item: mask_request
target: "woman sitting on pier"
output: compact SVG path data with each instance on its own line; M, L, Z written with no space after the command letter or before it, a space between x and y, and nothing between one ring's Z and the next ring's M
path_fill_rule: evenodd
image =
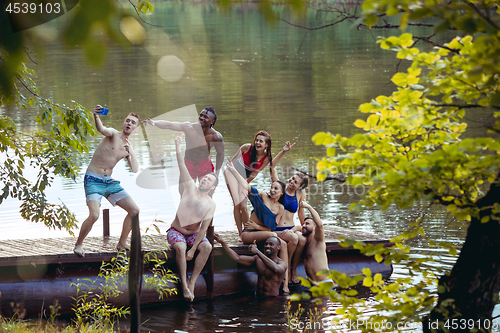
M235 155L231 158L231 162L235 164L235 169L242 177L248 185L258 174L262 170L269 164L272 164L271 148L272 142L271 137L266 131L262 130L257 132L254 138L253 144L247 143L241 146ZM243 227L248 220L247 201L246 195L236 179L230 175L227 168L224 173L225 179L234 204L234 218L240 235L241 235Z
M304 208L299 205L300 202L305 201L306 197L306 189L309 183L309 177L303 173L297 172L289 179L286 185L284 204L284 212L275 230L279 238L287 242L288 256L289 261L287 262L289 269L287 278L294 283L299 283L296 270L300 260L302 252L306 243L306 238L301 234L301 230L305 217L305 213ZM282 151L278 154L274 160L275 164L270 166L271 172L271 177L272 181L279 181L278 175L275 167L285 152L290 150L295 144L292 145L287 141ZM299 219L301 225L296 227L293 218L297 211Z
M242 241L247 244L264 241L273 236L278 237L274 231L277 227L277 223L282 217L284 210L283 204L284 198L285 184L281 181L277 180L272 183L269 194L258 190L249 184L238 172L229 158L226 167L226 179L230 179L232 182L236 182L248 192L248 197L254 208L248 220L245 224L240 236ZM286 264L288 261L288 252L286 243L283 239L279 256ZM289 291L287 282L283 286L284 293L288 293Z

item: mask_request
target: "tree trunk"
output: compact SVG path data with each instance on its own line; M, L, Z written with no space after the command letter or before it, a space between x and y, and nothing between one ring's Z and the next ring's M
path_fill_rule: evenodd
M496 220L491 220L486 223L481 223L481 217L491 215L491 209L486 209L480 213L480 218L472 218L465 241L458 259L450 273L441 277L439 281L438 294L438 302L435 307L423 322L423 332L468 332L474 328L484 332L493 330L492 312L497 300L500 289L500 223ZM500 184L492 184L486 196L476 202L479 208L491 206L495 203L500 202Z

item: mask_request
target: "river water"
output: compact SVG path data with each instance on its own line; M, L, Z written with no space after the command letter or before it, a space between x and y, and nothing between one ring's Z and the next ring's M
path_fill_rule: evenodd
M215 128L224 136L226 156L232 156L240 145L251 141L258 130L264 129L272 135L274 155L287 140L298 143L283 159L279 168L282 179L287 178L296 168L314 173L315 158L323 156L324 149L313 144L311 138L318 130L349 135L356 133L353 121L364 116L356 111L360 104L382 94L390 94L394 87L390 80L396 69L395 53L381 50L376 43L376 36L390 32L357 30L347 22L326 29L310 31L291 26L281 21L269 22L254 4L237 4L226 10L214 4L194 2L163 2L155 4L155 13L144 17L149 22L163 27L145 26L147 37L143 45L126 48L109 45L104 66L89 67L82 50L69 50L60 45L54 37L64 26L64 17L33 29L45 50L34 55L38 64L29 64L38 74L37 82L41 95L69 105L74 99L90 110L98 103L109 107L109 115L100 117L106 126L120 129L123 120L130 111L138 113L143 119L147 117L196 122L197 113L205 106L215 106L218 118ZM456 258L428 247L428 240L449 241L456 245L463 241L467 225L450 217L444 210L421 203L403 211L391 208L386 211L372 209L356 214L349 211L349 207L363 192L363 188L352 188L332 182L319 184L312 182L307 199L318 211L326 223L393 237L423 213L426 236L413 241L414 253L432 252L436 260L435 265L445 270L451 267ZM173 139L176 133L143 128L130 139L138 156L140 171L134 175L122 160L116 167L113 175L131 195L141 209L141 227L144 231L154 223L163 233L174 217L178 201L177 180ZM180 307L165 306L146 309L143 313L144 327L154 332L170 331L243 332L263 328L267 331L286 331L286 301L271 304L246 297L229 297L209 304L203 301ZM19 201L9 199L0 206L0 239L66 237L66 233L25 221L19 216ZM87 215L83 189L83 176L90 154L80 158L81 172L75 181L57 178L46 194L53 203L65 202L81 223ZM232 202L222 178L222 183L215 192L217 207L214 223L216 230L236 230L232 217ZM283 17L305 26L318 26L329 21L329 16L312 11L302 18L293 17L285 7L276 6L275 10ZM0 114L13 117L23 129L31 129L33 114L13 107L1 107ZM111 233L119 236L124 213L103 200L102 208L111 208ZM269 188L270 181L267 171L262 173L254 180L256 188ZM99 221L89 236L101 236L101 225ZM395 267L394 277L409 274L401 267ZM90 140L91 147L95 147L100 137Z

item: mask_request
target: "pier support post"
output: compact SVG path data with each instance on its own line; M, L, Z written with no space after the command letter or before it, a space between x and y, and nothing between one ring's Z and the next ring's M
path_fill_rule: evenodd
M110 234L109 213L109 209L103 209L103 235L104 237L108 237Z
M213 299L214 295L213 296L214 276L214 249L213 251L214 245L214 233L213 218L207 230L207 238L212 246L212 252L211 252L206 264L206 270L207 274L206 279L206 296L209 300Z
M139 329L140 325L140 296L142 283L143 261L143 257L141 247L141 240L138 215L132 216L132 232L129 267L129 294L131 317L130 333L137 333L141 331Z

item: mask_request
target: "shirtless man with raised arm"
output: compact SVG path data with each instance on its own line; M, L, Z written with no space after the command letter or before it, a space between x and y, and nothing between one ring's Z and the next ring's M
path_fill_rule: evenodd
M114 166L124 157L134 173L138 171L138 164L135 153L128 139L132 133L136 131L140 125L140 120L138 115L131 112L126 118L123 124L121 133L115 129L104 127L99 117L99 112L102 107L98 104L93 110L96 128L104 137L99 144L94 153L84 178L84 185L87 205L89 210L89 215L86 220L82 223L78 239L75 245L74 252L78 255L84 257L85 253L82 247L83 241L90 231L93 225L98 219L100 212L101 198L105 196L113 206L117 205L124 209L128 213L124 220L122 232L116 248L121 249L126 248L126 240L131 230L132 216L139 214L139 208L125 190L120 186L120 182L111 178Z
M221 244L223 248L230 258L238 263L246 266L250 266L256 264L258 275L258 296L263 297L278 296L281 283L282 283L287 267L286 263L277 256L280 249L281 243L280 239L274 236L267 238L264 249L265 255L257 248L255 242L249 246L249 251L255 254L254 256L239 255L226 244L219 235L214 234L214 239Z
M324 275L317 275L322 271L328 270L328 261L327 257L323 223L316 210L305 201L301 201L300 206L309 210L312 216L313 217L306 217L303 222L302 231L303 236L306 238L304 266L307 275L313 282L320 283L332 283L333 287L333 281Z
M194 298L194 290L196 281L204 266L211 252L212 247L205 235L207 230L214 215L216 205L214 200L210 197L208 193L214 190L217 185L218 180L214 173L210 173L201 178L198 187L191 177L185 164L180 147L182 139L183 133L175 138L176 155L180 171L180 175L184 181L184 190L181 197L174 221L167 233L167 238L169 243L176 251L176 259L184 296L185 300L192 301ZM191 278L187 281L187 262L193 259L196 250L200 251L199 252L195 262ZM189 245L190 249L186 252Z
M212 127L216 124L217 116L213 107L210 106L203 109L200 114L198 119L198 123L182 122L173 122L162 120L153 120L149 118L145 121L146 124L155 126L161 129L166 129L185 132L186 136L186 142L185 163L191 177L195 181L199 181L207 174L214 172L214 167L210 155L211 146L214 146L216 151L216 160L215 175L218 177L224 158L224 143L222 135ZM184 187L184 181L181 176L179 183L179 193L182 194Z

